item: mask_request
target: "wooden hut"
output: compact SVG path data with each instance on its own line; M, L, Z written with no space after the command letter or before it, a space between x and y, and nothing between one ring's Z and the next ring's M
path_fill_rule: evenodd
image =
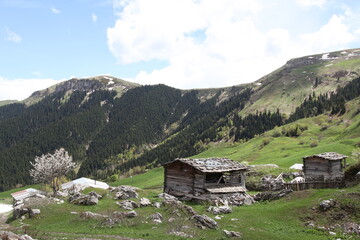
M328 181L343 179L343 170L346 166L346 160L347 156L334 152L327 152L324 153L303 157L303 169L306 181L316 180L324 180L322 181L330 180Z
M245 192L245 172L248 168L246 166L227 158L217 158L195 159L183 159L179 158L171 162L164 164L165 171L164 178L164 192L177 196L181 196L192 197L204 194L225 194L241 192Z

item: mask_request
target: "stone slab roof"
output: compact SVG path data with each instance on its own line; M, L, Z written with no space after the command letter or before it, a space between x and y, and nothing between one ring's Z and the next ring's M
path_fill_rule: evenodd
M308 156L303 157L303 159L311 158L316 157L322 158L328 160L341 160L348 157L349 156L344 155L334 152L327 152L323 153L314 155Z
M246 189L244 187L240 186L227 186L224 187L220 185L218 186L207 187L204 189L210 193L231 193L242 192L246 192Z
M179 161L189 165L202 172L225 172L241 170L246 170L248 167L244 165L230 159L226 158L214 158L192 159L182 158L178 158L171 162L163 165L165 166L174 162Z
M12 193L11 194L12 197L16 200L22 200L33 196L37 194L41 194L41 191L38 190L33 188L30 188L20 191Z

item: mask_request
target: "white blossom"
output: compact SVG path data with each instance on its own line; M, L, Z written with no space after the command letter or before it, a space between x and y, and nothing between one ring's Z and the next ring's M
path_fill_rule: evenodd
M36 157L34 163L30 164L34 167L30 171L30 175L34 180L35 182L42 183L50 184L50 185L55 193L59 188L60 182L59 184L59 179L71 170L75 168L76 164L72 162L72 158L64 148L59 148L61 149L56 150L54 154L47 153L39 157L39 156Z

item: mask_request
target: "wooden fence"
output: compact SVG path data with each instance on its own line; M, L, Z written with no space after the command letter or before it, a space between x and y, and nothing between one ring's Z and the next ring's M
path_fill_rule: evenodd
M284 185L285 189L292 189L293 191L297 191L309 189L315 189L334 188L340 188L344 187L344 182L342 181L319 181L315 182L311 182L293 183L285 183Z

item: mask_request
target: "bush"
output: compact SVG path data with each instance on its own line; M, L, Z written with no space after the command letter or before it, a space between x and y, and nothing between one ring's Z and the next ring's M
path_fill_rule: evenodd
M269 138L264 138L262 141L261 147L263 147L267 145L271 142L271 139Z
M314 147L318 146L318 141L314 140L316 141L313 141L310 145L310 147Z
M275 129L272 135L272 136L276 138L276 137L280 137L281 135L282 134L278 131L276 130Z
M348 180L353 180L355 179L355 175L360 171L360 162L357 163L352 165L345 170L345 179Z
M108 182L114 182L119 180L119 178L118 174L115 174L110 176L105 180Z

